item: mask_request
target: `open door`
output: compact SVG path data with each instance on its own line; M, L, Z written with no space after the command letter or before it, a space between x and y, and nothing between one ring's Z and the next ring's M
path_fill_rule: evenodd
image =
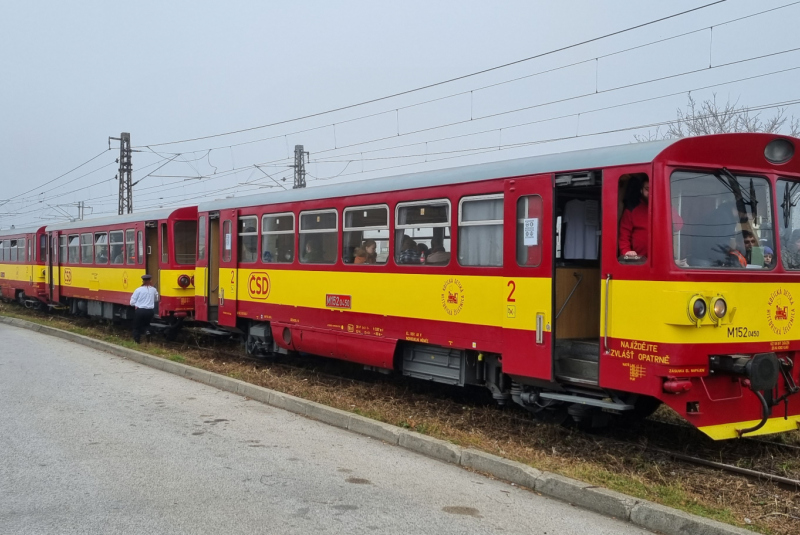
M152 276L151 283L160 293L159 280L159 252L158 230L156 222L148 222L146 225L146 241L145 245L146 255L146 273ZM142 281L136 281L138 284Z
M236 210L228 210L220 213L221 226L220 241L219 298L219 305L218 324L231 327L236 327L238 272L238 251L236 234L238 221Z
M552 358L553 344L552 332L553 318L553 252L554 248L553 215L553 178L550 174L505 180L504 189L504 270L506 275L501 295L504 302L503 334L504 338L503 373L552 380L553 376Z

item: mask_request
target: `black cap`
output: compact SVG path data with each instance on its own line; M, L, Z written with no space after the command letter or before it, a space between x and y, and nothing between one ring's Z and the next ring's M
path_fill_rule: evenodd
M143 275L142 275L141 279L146 281L151 279L152 277L151 275L147 274Z

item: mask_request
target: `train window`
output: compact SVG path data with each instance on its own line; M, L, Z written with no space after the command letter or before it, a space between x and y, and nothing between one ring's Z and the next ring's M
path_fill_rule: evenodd
M205 260L206 244L206 216L200 216L198 223L198 232L197 255L197 260Z
M2 261L6 259L4 257L6 249L5 246L5 242L4 240L0 240L0 261Z
M130 265L135 264L136 259L135 250L135 230L131 229L127 229L126 232L125 255L126 259L126 263Z
M182 265L193 265L196 261L196 250L195 246L197 238L197 221L193 220L184 220L175 222L173 227L175 262Z
M796 202L800 196L800 182L793 180L779 179L777 183L777 193L779 205L779 214L778 212L781 252L781 262L786 270L800 270L800 205ZM777 252L773 246L770 250L769 261L770 266L777 264L775 256ZM768 252L765 248L765 266L768 266L767 257Z
M94 239L95 247L95 262L99 264L107 264L109 259L108 246L108 234L104 232L105 233L95 233ZM89 261L86 260L87 251L82 248L82 263L91 263L91 250L89 247ZM83 235L82 237L82 244L83 242Z
M368 206L348 208L344 209L344 226L342 256L344 263L353 264L384 264L388 261L389 251L389 208L385 205L380 206Z
M542 222L543 206L542 199L539 195L521 196L517 202L516 255L518 265L526 267L536 267L540 265L542 254Z
M93 239L91 233L80 234L81 255L80 253L81 258L80 259L81 263L88 264L93 263Z
M144 248L143 235L142 231L137 231L137 263L141 265L143 262L144 252Z
M17 240L10 240L10 256L9 260L12 262L16 262L17 260Z
M270 214L262 216L262 261L266 263L291 263L294 259L294 237L295 217L293 213L282 213L278 214Z
M43 262L47 260L47 235L41 234L39 237L39 246L38 261Z
M110 253L109 257L111 260L111 264L118 265L124 263L124 231L120 230L121 231L112 231L109 233L110 243Z
M336 210L315 211L301 212L299 229L300 239L300 262L305 263L335 264L338 252L338 214Z
M232 225L230 220L226 220L223 224L223 234L224 238L223 251L223 261L228 262L231 260L232 252Z
M68 260L70 264L78 264L80 261L80 239L78 235L70 235L68 241Z
M724 169L711 172L698 172L676 171L670 176L672 211L673 256L676 265L685 268L744 269L772 269L776 264L774 226L772 221L773 203L769 182L764 177L735 175Z
M59 238L59 264L63 264L67 263L68 259L67 252L67 236L61 235Z
M258 257L258 218L255 216L244 216L239 218L238 247L238 260L242 263L254 263Z
M460 202L459 211L458 244L458 256L459 264L466 266L503 266L503 194L463 198Z
M26 242L25 238L20 238L17 242L18 253L17 257L18 262L26 262Z
M395 240L395 262L399 264L420 264L444 266L450 262L450 202L446 199L437 200L423 201L398 204L396 209Z
M169 251L168 242L169 244L167 225L166 223L161 223L161 232L160 236L161 240L161 263L169 263Z

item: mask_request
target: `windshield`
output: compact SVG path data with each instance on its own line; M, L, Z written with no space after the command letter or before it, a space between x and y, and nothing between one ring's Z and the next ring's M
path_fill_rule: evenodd
M755 176L735 176L725 169L711 172L696 172L676 171L671 176L671 194L673 213L673 252L676 265L686 268L743 269L772 269L776 262L774 255L775 247L772 202L769 184L766 178Z
M783 179L779 179L777 192L779 207L779 229L781 244L781 260L784 268L790 270L800 270L800 207L797 203L800 199L800 182Z

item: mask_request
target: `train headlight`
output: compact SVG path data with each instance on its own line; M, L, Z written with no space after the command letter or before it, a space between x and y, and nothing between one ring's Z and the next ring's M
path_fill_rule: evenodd
M724 298L718 298L714 301L713 308L713 312L714 316L718 319L722 319L726 315L727 311L727 304Z
M177 282L180 287L185 289L186 288L190 285L191 281L189 277L190 276L183 274L185 275L180 275Z
M702 296L694 296L689 303L689 315L693 322L694 322L699 326L700 322L706 315L708 307L705 301Z
M770 163L778 165L786 163L793 157L795 149L793 144L788 139L782 138L777 138L766 145L764 153L765 157Z

